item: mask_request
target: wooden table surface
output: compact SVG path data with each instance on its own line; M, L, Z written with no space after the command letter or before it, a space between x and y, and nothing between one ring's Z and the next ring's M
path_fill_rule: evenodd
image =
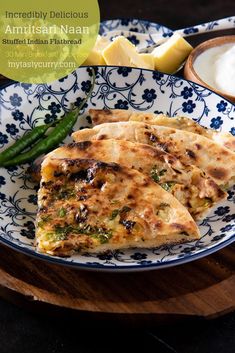
M196 321L159 327L138 327L138 323L132 327L120 327L113 322L93 322L87 317L76 318L67 313L62 319L59 311L51 316L49 308L47 313L39 307L37 312L31 310L29 304L27 310L22 308L24 298L19 297L16 301L14 294L3 290L1 294L10 301L0 300L0 353L22 352L26 353L49 352L67 353L74 352L84 353L97 352L145 352L152 351L160 353L187 353L215 353L219 352L230 353L234 352L235 340L235 314L230 314L221 318L207 322ZM157 0L123 0L115 1L99 0L102 19L117 18L140 18L160 23L170 28L175 29L225 17L235 15L235 0L177 0L173 1ZM206 37L192 39L193 45L208 38ZM4 84L9 83L8 79L4 80ZM106 342L108 337L112 343ZM9 302L22 306L18 307Z

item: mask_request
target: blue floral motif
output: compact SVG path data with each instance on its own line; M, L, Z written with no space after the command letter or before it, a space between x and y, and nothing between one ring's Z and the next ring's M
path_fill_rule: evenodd
M225 237L225 234L219 234L221 235L217 235L212 238L212 240L213 242L217 242Z
M68 77L68 75L58 80L60 82L64 82Z
M188 100L188 101L183 103L182 105L183 109L182 109L184 113L192 113L194 110L196 106L195 102L194 104L192 100Z
M221 230L221 232L226 232L231 230L232 228L233 230L233 225L229 224L227 225L219 230Z
M48 108L51 112L53 115L61 112L61 105L56 103L57 102L52 102L48 107Z
M97 267L101 267L102 265L102 263L96 262L91 262L89 261L85 263L89 266Z
M165 38L170 37L173 35L173 32L166 32L164 33L163 34L164 39Z
M153 79L157 81L160 81L164 76L164 74L158 71L154 71L153 74Z
M26 90L28 90L31 86L32 88L32 84L26 83L21 83L21 87L22 87Z
M92 84L90 80L86 80L88 81L83 81L81 84L81 88L83 92L89 93L90 89L91 91Z
M32 204L37 205L37 195L35 194L31 194L33 195L29 195L28 198L28 202Z
M12 115L15 121L22 121L24 117L24 114L18 110L17 110L13 112L12 111Z
M0 192L0 200L3 200L1 201L5 200L6 196L4 193Z
M232 127L230 131L230 132L234 137L235 135L235 127Z
M90 116L87 116L86 119L88 123L88 124L92 125L92 120Z
M138 32L138 28L134 27L133 29L132 27L128 30L131 32Z
M227 107L227 105L228 103L223 100L221 100L216 106L218 110L218 112L225 112Z
M180 251L183 253L187 253L188 254L194 252L197 248L194 246L190 246L192 247L186 247L182 250Z
M126 38L130 41L130 42L136 46L140 43L140 42L135 35L133 35Z
M143 260L147 258L147 254L138 252L135 252L134 254L130 256L132 259L139 261L139 260Z
M225 221L227 223L232 221L235 220L235 214L231 214L226 216L222 219L224 223Z
M114 108L116 109L120 109L127 110L129 109L128 104L128 102L126 101L122 101L124 100L119 99L115 105Z
M93 75L92 70L89 66L87 69L87 71L90 77L94 76ZM95 71L95 76L97 76L99 71L99 68L97 67L93 67L94 73Z
M144 95L143 93L142 97L146 102L150 103L156 99L157 98L156 91L153 89L145 89L144 91Z
M9 97L11 104L13 107L17 107L21 106L22 98L16 93L13 94L13 95Z
M211 122L210 127L214 129L219 129L220 127L223 123L223 121L221 117L216 117L218 118L212 118Z
M185 100L193 96L193 89L190 87L184 87L184 88L181 92L181 97L182 95Z
M82 103L82 102L85 100L80 97L79 97L75 100L77 101L73 104L77 107L80 107ZM83 106L83 109L85 109L89 106L88 105L86 102Z
M3 145L8 143L8 136L7 135L2 133L1 131L0 133L0 145Z
M184 30L185 35L186 34L193 34L198 32L198 28L192 27L190 27Z
M6 130L10 135L15 136L19 131L19 130L16 126L15 124L6 124Z
M31 221L26 221L28 222L24 223L24 227L28 229L22 229L20 232L21 236L25 237L29 239L34 239L35 237L35 226L33 222Z
M9 172L13 172L17 170L19 168L16 166L9 166L11 167L7 167L7 169Z
M119 67L96 67L96 84L92 95L83 110L84 120L78 122L75 128L85 127L90 120L88 114L89 108L97 109L101 108L108 109L118 108L125 109L131 109L142 112L146 111L167 114L173 117L183 111L182 103L191 104L188 110L193 110L193 117L209 128L213 117L220 115L224 123L221 128L223 132L229 131L234 132L235 111L232 104L202 87L177 77L169 76L162 73L130 68L132 72L127 75L118 73ZM56 259L62 263L70 263L74 266L81 264L88 267L109 267L114 269L147 266L153 266L163 267L172 263L171 261L183 262L199 252L207 254L209 249L222 247L233 240L235 228L235 188L228 190L228 198L215 212L211 212L204 218L199 226L202 236L200 240L178 245L171 245L157 249L132 249L101 254L73 255L65 259ZM7 128L16 133L15 128L19 130L19 135L23 135L29 126L32 127L44 122L51 122L57 118L57 105L51 111L48 106L58 104L61 112L68 110L71 102L81 103L85 95L81 88L82 82L92 81L92 73L90 67L82 67L70 74L63 85L57 82L47 85L32 85L32 89L26 90L19 84L15 84L1 91L0 103L1 111L0 147L11 138ZM22 247L35 252L33 222L35 218L36 206L36 190L27 177L25 173L27 166L21 166L2 169L1 175L7 183L1 187L0 200L0 236L2 241L9 241ZM18 94L22 99L20 108L12 106L9 97ZM130 24L144 32L148 25L142 27L133 20L126 29L129 30ZM117 28L120 20L110 22L110 30ZM158 29L150 25L151 33ZM151 104L147 101L154 98ZM155 92L151 92L151 88L155 88ZM148 99L143 99L146 93ZM164 102L160 101L162 96ZM192 106L193 102L197 107ZM15 127L11 125L13 121Z
M124 26L128 26L129 24L129 20L127 19L122 19L121 21L121 25Z
M124 76L122 77L127 77L129 74L130 73L132 72L132 69L128 67L122 67L118 68L117 72L118 74Z
M0 187L3 185L7 184L6 183L5 177L1 176L0 177Z
M97 255L97 256L100 260L104 260L108 261L112 260L113 257L112 253L108 252L104 253L102 253Z
M152 261L150 260L143 260L139 261L139 264L143 266L146 266L152 264Z
M44 120L45 124L49 124L53 123L56 119L56 115L52 114L47 114L46 113L45 118Z
M235 197L235 192L234 192L230 190L227 191L228 195L228 199L227 197L228 200L233 200L234 195Z
M219 216L222 216L228 213L229 213L230 209L229 206L224 206L226 207L220 206L214 213Z

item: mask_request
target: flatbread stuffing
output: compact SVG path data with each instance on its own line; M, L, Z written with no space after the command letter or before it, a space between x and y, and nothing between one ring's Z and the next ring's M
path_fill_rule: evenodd
M102 140L84 141L79 143L75 143L63 146L50 153L47 158L93 159L108 163L114 162L126 167L138 170L151 178L163 188L174 196L187 208L194 219L199 219L216 203L220 201L226 197L226 193L222 191L212 179L206 177L204 173L196 166L185 166L175 157L159 148L155 148L151 146L139 143L135 143L123 140L117 140L111 139L109 140Z
M136 170L124 167L114 163L105 163L89 159L46 158L42 165L42 177L38 200L39 209L36 224L36 235L38 251L54 255L63 256L69 255L75 251L88 252L96 252L133 247L151 248L167 244L176 244L199 239L200 235L197 226L187 210L179 201L157 184L149 177Z

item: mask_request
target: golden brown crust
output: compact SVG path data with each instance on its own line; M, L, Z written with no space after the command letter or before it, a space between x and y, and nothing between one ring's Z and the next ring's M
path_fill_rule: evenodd
M56 255L65 255L77 250L93 252L111 249L119 249L136 246L146 247L159 246L163 244L194 240L199 238L198 228L188 212L173 196L165 191L148 177L137 171L119 165L115 163L106 163L89 159L46 158L42 165L42 178L38 201L39 207L36 232L38 250Z
M192 216L196 219L200 218L216 203L226 197L226 193L217 186L214 181L208 178L202 173L200 169L194 166L188 166L182 165L178 159L172 155L152 146L139 143L134 143L127 141L110 139L106 140L83 141L79 143L75 143L58 148L49 154L46 158L89 158L103 161L107 163L114 162L126 167L132 168L140 171L149 176L157 183L173 194L189 211Z
M73 137L75 141L90 140L99 139L103 136L110 139L111 138L125 140L147 144L155 147L159 147L165 151L170 153L177 157L183 164L189 165L193 164L201 169L219 185L224 185L232 181L235 176L235 153L207 138L203 136L189 132L162 126L157 126L136 122L120 122L118 123L108 123L96 126L92 129L86 129L74 133Z
M115 114L113 114L111 110L102 110L90 109L89 111L89 115L90 115L92 119L92 123L95 125L98 125L107 122L113 122L124 121L128 121L129 119L128 111L120 110L115 110Z
M218 143L235 152L235 138L232 134L228 133L223 133L215 131L211 129L206 128L200 125L191 119L190 118L178 116L174 117L170 117L164 114L157 114L142 112L141 113L128 110L120 110L116 109L110 110L96 110L92 109L90 112L91 120L92 118L93 125L97 125L110 122L133 121L143 122L149 124L168 127L183 130L201 135L208 138L213 140Z

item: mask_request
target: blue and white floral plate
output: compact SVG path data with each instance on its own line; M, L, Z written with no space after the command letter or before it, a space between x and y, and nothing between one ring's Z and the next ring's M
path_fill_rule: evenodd
M120 271L137 271L167 267L188 262L207 255L218 250L231 243L235 240L235 187L229 191L228 200L217 206L199 225L202 236L199 241L188 243L181 245L149 249L134 249L94 255L74 255L68 258L61 258L44 255L37 252L34 245L34 222L36 210L37 198L36 187L29 180L26 173L27 166L1 169L0 174L0 241L5 244L17 250L51 262L86 269ZM139 111L163 112L172 116L182 114L190 117L205 126L223 131L229 131L235 135L235 107L223 98L200 86L180 78L152 71L119 67L97 67L96 72L96 84L92 97L85 106L76 128L88 127L90 123L88 112L89 108L108 108L131 109ZM68 76L49 85L44 84L36 85L15 83L0 91L0 150L5 148L37 124L50 122L59 117L69 110L71 102L76 102L77 106L91 87L91 69L83 66ZM101 31L110 30L122 25L127 27L134 26L140 31L154 30L167 31L164 27L146 22L131 20L124 23L124 20L106 21L101 27ZM67 142L72 141L68 137Z
M147 250L141 249L136 249L121 251L98 255L75 255L65 259L47 256L36 252L34 245L34 223L37 199L35 185L31 184L25 172L28 166L1 169L0 184L0 241L16 249L53 262L88 269L136 270L165 267L187 262L211 253L231 243L235 237L235 187L229 191L228 200L219 205L199 224L202 238L198 241L176 246L169 246ZM201 124L208 127L223 131L229 131L235 135L235 108L232 104L209 90L180 78L152 71L120 67L97 67L96 72L96 85L92 96L82 113L76 128L89 126L90 120L87 114L89 108L114 108L129 109L159 113L163 112L173 116L177 114L187 115ZM50 122L68 111L71 103L75 101L78 106L82 99L89 90L91 85L91 68L82 67L67 77L49 85L33 85L16 83L0 91L0 114L1 120L0 147L4 148L15 141L18 137L39 123Z
M111 40L115 37L119 35L125 36L131 42L139 49L147 48L147 47L155 44L153 36L160 33L163 37L167 37L172 35L172 31L168 28L164 26L151 22L142 20L134 19L117 19L115 20L110 20L102 22L100 28L100 34L104 36Z

